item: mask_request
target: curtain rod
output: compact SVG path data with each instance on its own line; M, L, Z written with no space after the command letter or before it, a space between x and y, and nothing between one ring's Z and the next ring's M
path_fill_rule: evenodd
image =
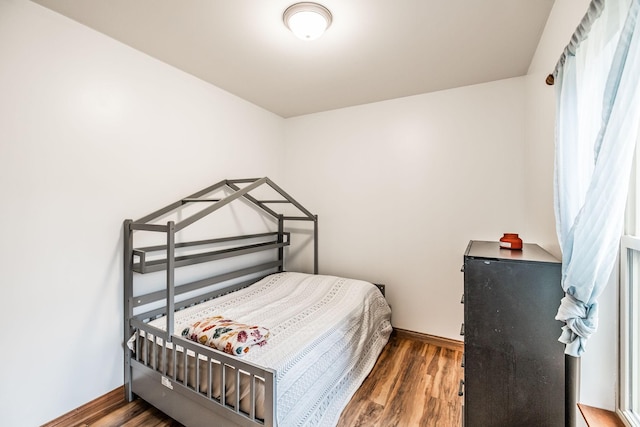
M577 48L581 42L587 38L593 23L601 14L604 8L604 4L605 0L592 0L587 11L572 36L568 45L564 49L558 61L557 62L553 72L546 77L545 82L548 85L554 85L557 74L559 70L564 64L568 55L574 56Z

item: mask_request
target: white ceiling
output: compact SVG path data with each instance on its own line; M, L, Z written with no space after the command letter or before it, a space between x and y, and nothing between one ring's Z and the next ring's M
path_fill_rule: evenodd
M333 15L333 23L325 35L316 41L297 40L282 23L282 13L294 0L32 0L277 114L285 118L305 114L525 75L555 0L321 0Z

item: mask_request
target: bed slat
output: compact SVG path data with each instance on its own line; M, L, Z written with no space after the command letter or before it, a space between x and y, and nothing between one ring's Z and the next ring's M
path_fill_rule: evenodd
M282 242L267 242L248 245L227 249L212 251L189 255L179 256L174 258L175 263L175 267L181 267L214 261L264 251L290 246L288 241ZM145 257L140 257L140 262L133 264L133 271L143 274L167 270L167 259L161 259L150 261L146 261Z

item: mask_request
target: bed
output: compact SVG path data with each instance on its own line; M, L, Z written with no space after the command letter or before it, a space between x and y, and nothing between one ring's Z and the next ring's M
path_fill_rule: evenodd
M318 274L317 218L268 178L241 180L225 180L135 221L126 220L124 225L125 345L125 388L128 400L140 397L185 425L248 426L335 426L344 408L374 365L391 332L390 309L378 287L366 281ZM270 218L276 231L207 237L203 239L181 240L182 231L234 202L250 206L256 215ZM287 222L307 221L313 228L302 232L313 239L313 274L286 271L284 258L292 239ZM176 272L202 264L220 265L209 273L186 279ZM146 233L158 235L167 243L134 247L134 237ZM137 284L137 277L150 273L161 276L162 285L149 291L149 281ZM184 210L185 205L198 204L195 211ZM275 205L288 207L284 214L274 209ZM264 196L264 188L274 193L276 197ZM225 342L221 331L232 337Z

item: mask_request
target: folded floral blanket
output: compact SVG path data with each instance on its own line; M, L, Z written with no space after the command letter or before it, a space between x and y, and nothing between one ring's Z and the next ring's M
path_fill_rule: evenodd
M201 344L206 345L232 355L241 356L249 352L251 347L255 345L262 346L266 344L270 333L267 328L239 323L221 316L213 316L196 322L188 326L182 332L182 336Z

